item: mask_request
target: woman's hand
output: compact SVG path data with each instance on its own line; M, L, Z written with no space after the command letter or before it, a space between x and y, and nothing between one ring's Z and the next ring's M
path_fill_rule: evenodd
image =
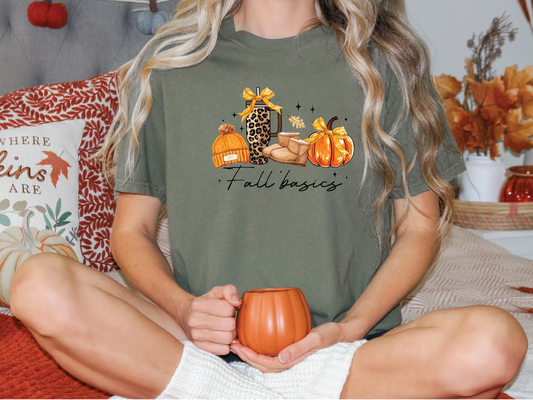
M202 296L196 297L191 296L183 305L179 313L179 323L189 339L194 343L196 347L216 355L223 355L228 354L230 350L229 346L236 337L235 307L240 306L240 301L237 289L232 285L214 287L212 290Z
M328 347L339 342L345 341L344 329L347 328L343 324L330 322L319 326L311 330L308 335L301 340L287 347L280 352L278 356L273 357L258 354L249 348L237 343L231 343L231 350L244 361L263 372L280 372L290 368L302 361L308 356L323 348Z

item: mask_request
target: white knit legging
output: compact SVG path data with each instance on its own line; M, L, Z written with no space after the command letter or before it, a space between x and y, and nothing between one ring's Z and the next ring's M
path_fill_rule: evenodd
M197 348L190 342L185 341L183 354L180 363L167 387L157 399L237 399L241 398L250 399L274 399L287 398L310 399L339 398L349 372L354 353L367 340L362 340L354 343L339 343L327 348L321 349L290 369L280 373L264 373L243 362L233 362L229 364L218 357Z

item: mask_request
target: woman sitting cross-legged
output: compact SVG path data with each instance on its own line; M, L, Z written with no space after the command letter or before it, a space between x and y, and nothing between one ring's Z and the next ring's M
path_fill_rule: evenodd
M111 245L115 260L134 285L153 302L141 299L108 277L63 256L48 253L32 256L19 267L10 286L11 307L40 343L67 372L98 388L123 397L158 398L494 398L516 374L528 348L524 330L510 314L496 307L477 306L435 311L402 325L400 303L418 284L437 256L442 238L451 227L454 193L448 181L465 170L431 81L428 51L408 22L403 0L181 0L173 20L162 27L136 58L120 69L120 106L102 154L104 168L114 174L117 205ZM262 355L236 342L235 312L244 291L269 287L299 287L307 298L313 322L311 333L274 356ZM156 244L156 223L162 205L167 204L173 270Z

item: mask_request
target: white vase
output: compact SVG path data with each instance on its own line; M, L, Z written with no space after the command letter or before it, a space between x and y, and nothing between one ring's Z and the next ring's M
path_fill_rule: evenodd
M524 152L525 156L523 165L533 165L533 149L531 149Z
M465 154L466 166L466 171L459 176L460 189L459 196L459 200L463 201L482 202L499 202L500 191L505 180L506 167L500 157L493 160L488 155L473 153L470 154Z

